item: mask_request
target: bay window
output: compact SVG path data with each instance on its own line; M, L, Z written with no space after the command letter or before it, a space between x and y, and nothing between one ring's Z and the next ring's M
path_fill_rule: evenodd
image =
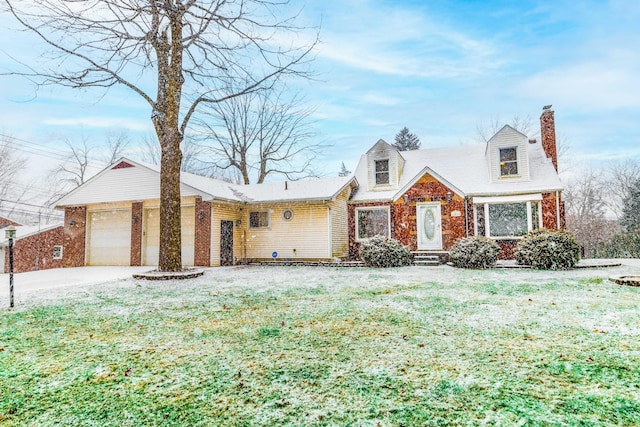
M475 221L476 235L482 235L493 238L518 238L533 230L537 229L541 227L541 215L540 213L541 205L539 200L518 200L522 197L514 197L515 200L509 200L505 198L498 198L489 200L485 203L477 203L481 198L475 198Z

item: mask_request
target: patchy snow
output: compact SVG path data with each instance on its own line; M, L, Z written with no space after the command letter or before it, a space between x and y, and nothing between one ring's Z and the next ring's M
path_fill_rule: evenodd
M603 292L617 292L619 286L606 280L609 276L624 274L640 274L640 259L621 259L621 267L580 269L565 271L543 271L524 269L464 270L447 266L433 267L421 267L417 266L385 269L359 268L243 266L206 268L203 277L185 280L149 281L132 279L134 273L148 271L151 267L84 267L47 270L14 274L16 308L53 302L59 299L81 298L94 296L106 291L142 288L184 289L188 291L202 292L202 299L208 299L219 292L263 292L301 288L317 290L319 294L331 295L332 291L340 289L356 293L372 291L368 309L389 308L411 312L418 309L416 301L433 301L434 294L445 304L483 303L493 291L505 297L492 300L491 304L497 304L494 321L498 324L510 324L532 304L553 307L553 304L572 304L579 308L586 296L597 303ZM591 317L576 309L576 322L590 321L588 327L601 330L640 334L640 323L631 315L635 308L629 307L629 317L609 316ZM545 289L546 284L567 281L572 287L579 283L584 292L566 293L549 290L529 301L529 294ZM7 307L9 299L9 274L0 274L0 307ZM163 300L150 300L147 305L158 307L179 303L179 296L170 296ZM400 308L396 299L390 307L384 297L387 293L400 294L406 298L406 305ZM459 284L468 284L468 290L461 292ZM485 316L493 310L483 310L477 314ZM556 299L556 294L562 295L563 300ZM483 320L469 318L469 322ZM554 311L550 310L549 315L553 317ZM606 305L606 297L601 302Z

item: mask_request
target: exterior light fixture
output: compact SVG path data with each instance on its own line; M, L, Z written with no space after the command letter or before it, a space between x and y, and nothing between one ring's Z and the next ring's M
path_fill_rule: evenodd
M447 197L447 201L450 202L452 201L453 197L453 193L450 191L448 191L446 197Z
M407 194L406 193L403 197L405 205L408 205L409 203L409 195Z

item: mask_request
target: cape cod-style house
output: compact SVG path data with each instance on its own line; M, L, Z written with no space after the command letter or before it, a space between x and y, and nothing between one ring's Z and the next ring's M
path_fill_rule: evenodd
M258 260L335 260L357 259L360 242L374 235L381 234L397 239L415 251L446 253L460 237L482 234L496 239L503 248L502 256L509 258L518 239L530 230L541 227L554 229L563 227L562 185L558 177L553 110L546 109L541 116L542 142L535 141L506 125L485 144L399 152L381 139L363 155L353 176L241 185L187 173L181 174L182 218L182 252L184 265L215 266ZM123 158L59 200L55 206L65 211L62 264L67 267L90 265L157 265L159 238L159 167Z
M466 236L483 235L497 240L501 247L501 258L511 258L517 241L526 233L537 228L558 229L564 226L564 216L561 199L562 184L557 174L557 154L555 136L554 111L545 108L541 117L541 144L507 125L484 144L447 148L400 152L381 139L361 158L354 175L360 184L349 203L349 227L350 257L356 259L360 242L377 234L395 238L415 251L446 253L458 239Z

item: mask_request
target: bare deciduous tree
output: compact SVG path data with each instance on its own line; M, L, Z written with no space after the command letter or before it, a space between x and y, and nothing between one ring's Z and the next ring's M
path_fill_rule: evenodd
M7 200L13 198L15 195L14 189L18 181L18 175L25 165L27 159L18 156L16 152L11 145L10 141L6 138L0 136L0 208L3 204L3 200Z
M253 91L285 75L304 73L300 67L307 59L318 38L298 47L290 40L299 40L300 28L294 25L295 16L282 20L277 18L289 1L253 0L43 0L37 2L21 2L17 0L1 0L6 10L17 19L21 26L39 37L51 50L53 57L37 69L33 64L17 74L25 75L40 85L53 84L76 88L96 88L125 87L140 96L149 106L151 119L161 148L160 225L159 269L163 271L181 271L180 171L182 160L181 144L192 116L202 104L215 103ZM248 83L241 87L231 84L239 81ZM287 40L288 47L280 44L278 40ZM155 94L150 88L155 86Z
M616 161L609 164L606 170L606 190L609 196L608 199L611 210L620 218L623 210L624 200L628 195L630 191L640 179L640 159L624 159L626 160Z
M213 170L237 172L243 184L261 183L270 175L281 175L290 180L315 175L310 163L324 146L311 142L312 134L309 121L311 110L302 107L300 97L285 98L285 92L275 88L262 91L258 91L217 104L212 105L204 119L200 124L204 130L203 146L208 147L208 162Z
M206 171L207 166L203 164L204 148L194 142L193 138L186 135L181 144L182 159L181 170L187 172L201 174ZM141 149L139 156L142 161L155 165L159 165L161 160L161 147L156 143L154 135L150 135L142 139Z
M112 165L119 159L125 155L130 144L130 138L126 132L122 132L118 133L108 133L106 138L107 146L107 151L102 157L105 161L107 165Z
M482 123L476 126L476 139L481 142L486 142L498 132L506 123L501 121L500 117L491 117L488 124ZM516 114L513 117L509 125L520 132L532 138L539 134L539 130L534 133L533 130L533 121L530 115L523 117Z
M607 217L609 209L607 195L606 186L601 173L593 170L586 170L579 176L567 184L563 194L563 198L565 202L565 213L567 229L573 233L583 249L585 256L590 257L595 256L599 244L613 236L617 230L617 222Z

